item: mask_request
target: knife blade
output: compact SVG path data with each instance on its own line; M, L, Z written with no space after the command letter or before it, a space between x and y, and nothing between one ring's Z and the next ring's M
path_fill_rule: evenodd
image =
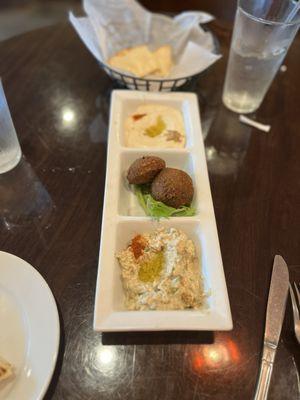
M282 325L284 317L289 287L289 274L287 265L284 260L280 255L276 255L274 261L268 298L264 338L264 342L261 362L260 371L257 383L254 400L263 400L267 399L268 391L272 373L273 365L278 344L280 337Z

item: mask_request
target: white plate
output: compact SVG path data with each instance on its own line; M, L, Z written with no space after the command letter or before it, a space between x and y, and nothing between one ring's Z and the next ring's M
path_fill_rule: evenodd
M59 343L59 319L55 300L49 287L43 278L30 264L15 256L1 251L0 256L0 355L14 366L15 377L8 381L1 382L0 389L0 400L35 400L42 399L47 389L53 373L57 358Z
M94 329L101 331L213 330L232 330L232 321L220 250L215 218L209 183L197 98L193 93L156 93L136 91L117 90L112 93L108 147L105 195L102 223L101 241L94 316ZM210 294L205 309L201 310L171 311L128 311L124 309L124 296L120 276L120 268L114 254L126 247L135 234L150 231L156 228L158 224L174 227L183 230L195 243L204 281L205 291ZM193 204L197 210L195 217L177 217L155 222L144 215L133 193L127 190L124 184L124 175L131 162L145 154L156 155L166 160L167 166L183 169L191 175L195 188ZM124 146L124 121L140 104L155 103L175 107L183 113L187 139L186 147L182 149L133 149Z

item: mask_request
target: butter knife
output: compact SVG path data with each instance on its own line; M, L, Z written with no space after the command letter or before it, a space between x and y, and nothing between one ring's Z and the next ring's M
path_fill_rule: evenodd
M263 349L260 370L255 393L254 400L266 400L272 373L275 356L279 340L286 307L286 303L289 287L289 274L287 265L284 260L280 255L276 255L274 260L268 300Z

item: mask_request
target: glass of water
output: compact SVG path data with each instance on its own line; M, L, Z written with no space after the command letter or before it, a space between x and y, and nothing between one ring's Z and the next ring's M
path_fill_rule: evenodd
M228 64L223 92L223 102L230 110L240 113L252 113L259 107L297 32L300 21L300 1L292 0L239 0L235 21Z
M10 170L16 166L20 160L21 156L21 150L16 132L13 123L6 99L1 80L0 81L0 174L6 172Z

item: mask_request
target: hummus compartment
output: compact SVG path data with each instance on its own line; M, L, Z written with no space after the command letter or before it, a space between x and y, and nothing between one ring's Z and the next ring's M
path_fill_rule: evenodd
M138 92L135 98L131 98L133 91L130 91L125 103L120 98L120 113L116 122L117 135L121 146L127 149L131 148L158 149L168 149L180 152L192 148L194 141L192 123L192 111L188 102L184 100L184 95L180 93L176 93L176 99L165 93L151 93L151 100L146 99L143 92ZM136 143L132 145L132 141L128 142L128 129L136 130L142 127L142 133L148 132L148 135L141 135L145 141L144 143ZM155 136L160 129L164 130L162 134ZM151 109L156 111L152 114ZM151 135L154 135L154 142ZM157 139L158 143L154 143Z
M131 114L127 118L124 125L125 147L146 148L181 148L185 147L186 135L183 116L181 111L173 107L160 104L152 103L141 105Z

